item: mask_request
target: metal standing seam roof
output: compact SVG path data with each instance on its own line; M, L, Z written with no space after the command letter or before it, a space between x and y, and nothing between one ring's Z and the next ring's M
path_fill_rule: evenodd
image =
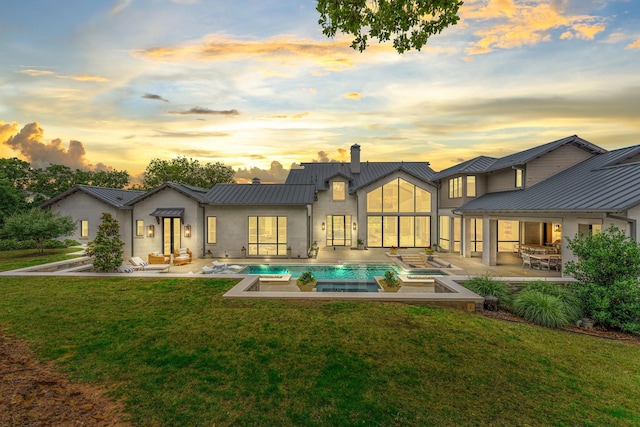
M307 184L245 184L241 185L235 184L217 184L208 192L206 196L209 203L219 205L302 205L313 204L315 199L315 186Z
M457 208L456 212L468 213L473 212L541 212L546 211L569 212L623 212L640 204L640 163L616 164L640 152L640 146L634 146L603 153L597 155L525 189L486 194Z
M152 190L144 192L134 199L129 201L129 205L133 205L138 202L151 196L167 188L173 189L201 203L207 203L206 193L210 190L203 188L182 184L167 182Z
M484 156L480 156L443 170L435 174L433 178L435 180L442 179L453 175L465 173L484 173L497 159L493 157Z
M144 194L144 191L118 189L112 188L91 186L82 184L76 184L70 189L54 197L41 205L40 208L45 208L79 191L83 192L114 207L121 208L125 207L130 201Z
M395 172L402 171L411 175L425 182L431 182L435 173L430 167L428 162L362 162L360 165L360 173L356 174L352 173L350 163L303 163L304 169L292 169L289 174L285 182L286 185L295 184L314 184L318 190L324 190L328 189L328 180L332 177L339 175L343 176L349 179L351 192L377 181Z

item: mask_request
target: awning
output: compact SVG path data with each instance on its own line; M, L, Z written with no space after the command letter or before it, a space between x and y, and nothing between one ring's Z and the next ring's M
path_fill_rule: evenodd
M185 208L156 208L150 215L150 216L161 217L178 217L183 218L184 214Z

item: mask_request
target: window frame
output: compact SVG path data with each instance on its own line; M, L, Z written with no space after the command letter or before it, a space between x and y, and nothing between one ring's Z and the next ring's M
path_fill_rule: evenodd
M343 181L333 181L332 184L332 201L345 201L346 199L346 183ZM340 189L336 187L340 187L341 185L341 189Z
M466 178L466 192L465 190L466 197L473 198L477 197L477 183L476 176L474 175L467 175Z
M80 220L80 238L88 238L89 236L89 221L87 220Z
M144 237L145 233L144 220L137 219L135 223L135 237Z
M449 199L457 199L462 198L462 187L463 183L462 176L451 178L448 180L449 190Z
M525 174L525 170L522 168L516 168L515 171L515 188L524 188Z

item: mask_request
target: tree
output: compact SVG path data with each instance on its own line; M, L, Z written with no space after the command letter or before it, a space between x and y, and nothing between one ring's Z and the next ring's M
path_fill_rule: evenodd
M185 157L177 157L169 161L158 159L152 159L144 172L143 182L142 187L147 190L154 188L166 182L171 182L190 185L203 188L210 188L219 183L233 183L233 176L235 172L230 168L219 162L201 165L198 160L188 159Z
M50 210L32 209L25 212L19 213L6 218L3 229L3 235L12 237L18 240L35 240L40 254L44 253L44 242L49 239L54 239L72 234L77 227L71 217L61 215Z
M457 12L463 2L458 0L318 0L317 10L320 14L319 22L326 37L334 37L338 31L355 36L351 46L361 52L365 50L371 37L383 42L393 39L393 46L399 54L412 49L420 50L424 46L431 35L437 34L450 25L455 25L459 19Z
M8 178L2 176L0 172L0 224L2 224L7 216L14 214L26 208L26 204L24 195L20 190L16 188Z
M124 251L124 243L120 238L119 225L117 220L108 212L104 212L101 217L102 222L99 227L95 239L87 244L86 254L94 258L93 265L96 270L100 272L112 272L121 265Z

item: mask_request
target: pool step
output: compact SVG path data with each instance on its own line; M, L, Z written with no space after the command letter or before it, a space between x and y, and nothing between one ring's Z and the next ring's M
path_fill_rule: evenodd
M422 255L418 254L403 254L401 258L404 263L410 266L423 267L429 267L425 259Z

